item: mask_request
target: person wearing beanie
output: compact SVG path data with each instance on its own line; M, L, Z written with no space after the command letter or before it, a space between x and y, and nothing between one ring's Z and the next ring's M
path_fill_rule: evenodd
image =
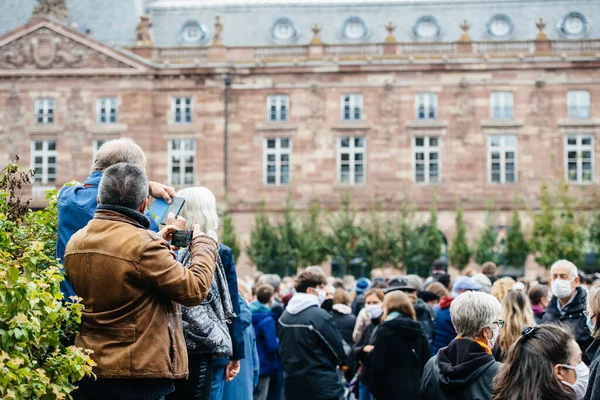
M356 296L352 303L352 312L354 316L358 316L359 312L361 311L365 304L365 292L369 290L371 286L371 281L364 277L357 279L355 287Z

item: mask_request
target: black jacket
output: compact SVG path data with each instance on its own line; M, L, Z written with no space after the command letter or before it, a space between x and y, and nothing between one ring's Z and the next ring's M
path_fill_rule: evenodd
M353 301L351 305L352 311L352 313L357 317L359 313L365 305L365 295L363 294L358 294Z
M426 335L430 346L432 345L434 333L435 319L433 311L423 300L419 298L413 305L414 309L415 309L417 321L421 324Z
M352 337L355 325L356 325L356 317L352 313L348 314L341 313L334 308L331 313L333 320L340 333L343 340L351 347L354 343Z
M296 314L291 314L288 307L279 320L280 330L280 359L285 375L285 396L287 400L324 399L339 399L343 393L343 386L337 371L337 366L343 362L345 357L341 336L329 313L315 305L309 307Z
M577 292L573 301L564 308L565 314L562 316L557 307L557 297L553 296L542 319L542 323L555 322L565 323L571 326L574 332L576 340L584 355L592 340L589 329L586 323L586 317L583 313L587 306L587 295L584 289L577 287ZM584 360L589 366L590 360L584 357Z
M492 396L492 382L501 364L495 361L492 355L488 354L480 344L467 339L455 339L445 348L440 349L436 356L432 357L425 367L421 384L419 400L490 400Z
M429 358L430 351L427 339L420 323L403 316L382 323L378 330L375 339L374 348L371 352L371 368L370 389L377 400L398 399L400 394L403 400L417 400L423 368Z
M361 382L367 386L371 386L371 353L367 353L363 351L364 347L368 345L373 345L375 342L376 334L379 328L380 323L379 319L372 319L370 324L365 328L359 340L354 346L352 355L354 359L361 362L362 367L359 376Z
M588 388L584 400L600 400L600 339L596 339L590 346L587 350L587 356L591 361Z

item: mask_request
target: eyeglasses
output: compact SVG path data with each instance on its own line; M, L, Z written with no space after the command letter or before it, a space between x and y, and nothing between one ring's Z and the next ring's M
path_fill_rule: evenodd
M498 325L499 329L502 329L505 324L505 321L501 319L498 320L494 322L494 324Z
M593 318L597 315L592 313L588 310L584 310L586 311L583 311L583 313L586 317Z

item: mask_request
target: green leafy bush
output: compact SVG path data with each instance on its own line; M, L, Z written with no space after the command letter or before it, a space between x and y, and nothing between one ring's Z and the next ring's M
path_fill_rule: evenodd
M567 259L579 266L583 261L583 252L585 237L584 227L575 218L573 199L568 192L568 185L563 183L559 185L555 193L551 194L547 186L542 184L540 194L540 211L534 218L534 225L531 244L536 256L536 260L540 265L549 267L556 261L560 259Z
M69 394L74 388L77 381L92 374L93 363L87 351L67 344L80 325L82 305L76 302L64 305L59 285L63 279L59 264L55 256L55 248L57 233L57 195L55 191L48 194L49 206L43 210L34 212L27 207L28 203L17 195L22 187L30 182L32 174L20 171L16 165L11 163L0 173L0 396L4 399L59 399L70 398Z
M469 263L472 252L467 241L465 224L463 218L463 211L459 204L457 204L456 209L455 224L456 232L452 241L449 252L450 259L450 263L461 270Z
M516 209L513 214L512 221L506 239L506 251L504 255L505 264L509 266L519 267L524 266L525 262L530 250L530 247L523 235L519 213Z
M223 221L222 226L223 233L222 235L221 242L232 249L232 254L237 261L240 253L240 248L231 215L228 210L224 212L222 220Z
M481 265L488 261L498 263L497 255L495 249L497 236L498 236L493 225L490 212L487 212L485 220L485 226L477 240L475 254L475 262Z

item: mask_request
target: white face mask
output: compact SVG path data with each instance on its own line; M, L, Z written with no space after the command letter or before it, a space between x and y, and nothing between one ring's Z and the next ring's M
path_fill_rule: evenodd
M573 290L571 286L573 280L562 280L558 280L552 281L551 285L552 293L559 298L566 298L570 296Z
M383 313L382 305L380 304L375 304L371 305L366 305L365 308L366 312L369 316L371 318L379 318Z
M588 385L589 379L589 369L585 363L582 360L577 366L573 366L564 364L561 364L562 367L569 369L574 370L576 374L576 380L575 384L572 384L563 380L561 383L566 386L569 387L575 391L576 397L577 400L581 400L585 397Z
M490 350L493 349L496 343L499 336L499 332L500 328L498 326L495 330L492 326L489 326L493 333L492 339L487 339L487 336L486 338L487 344Z
M326 296L326 294L325 290L315 288L315 290L317 294L319 305L320 306L322 305L325 300Z

